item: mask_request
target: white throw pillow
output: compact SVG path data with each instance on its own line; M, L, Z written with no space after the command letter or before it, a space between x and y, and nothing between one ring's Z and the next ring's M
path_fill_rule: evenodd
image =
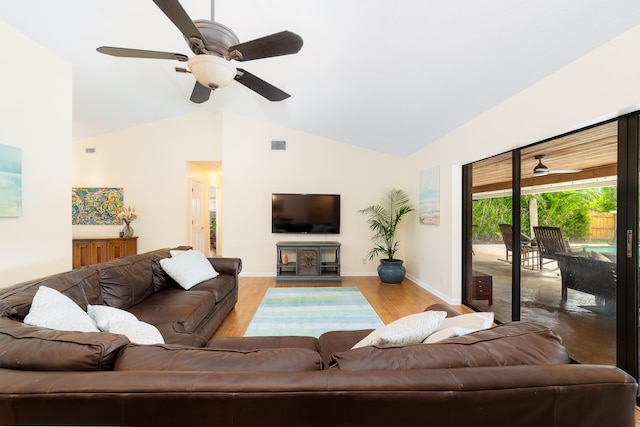
M436 329L446 316L446 312L440 311L427 311L415 314L404 317L375 330L351 348L356 348L373 345L378 346L388 346L414 344L420 343Z
M72 300L58 291L45 286L40 286L33 299L29 312L24 319L24 323L29 325L67 331L90 332L100 332L93 321L85 311Z
M87 313L95 323L99 330L104 332L108 331L110 321L138 321L136 316L129 312L118 308L102 305L87 305Z
M440 325L424 341L424 343L434 343L452 337L465 335L469 333L490 328L493 324L494 318L494 312L478 312L455 316L444 319Z
M189 250L179 256L161 259L160 264L164 271L170 276L182 287L187 290L199 283L216 277L218 274L209 261L199 250Z
M177 249L173 250L169 250L171 257L175 257L185 253L191 250L192 249L184 250L180 250Z
M112 333L125 335L132 343L143 344L163 344L164 342L163 338L158 329L152 325L138 320L132 321L113 320L109 322L108 332Z

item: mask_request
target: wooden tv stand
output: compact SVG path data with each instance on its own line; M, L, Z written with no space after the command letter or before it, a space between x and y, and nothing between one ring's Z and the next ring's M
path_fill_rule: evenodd
M276 283L307 282L341 282L340 269L340 250L341 244L338 242L297 241L287 242L280 242L276 244L277 252L276 273Z

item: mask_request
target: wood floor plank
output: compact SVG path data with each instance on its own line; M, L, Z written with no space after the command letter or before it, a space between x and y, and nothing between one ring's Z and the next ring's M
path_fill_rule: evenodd
M238 303L214 335L214 337L233 336L243 336L251 320L269 287L325 287L330 286L357 287L369 302L385 324L389 323L407 315L417 313L422 311L431 304L445 302L408 279L397 285L382 284L377 276L348 276L342 278L342 283L322 284L298 283L276 284L275 277L239 277L239 294ZM462 312L472 312L466 307L458 305L453 307Z

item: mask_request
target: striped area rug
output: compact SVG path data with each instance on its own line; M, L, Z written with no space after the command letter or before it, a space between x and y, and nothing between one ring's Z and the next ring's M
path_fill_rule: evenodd
M336 330L372 329L380 327L384 324L357 287L291 287L287 288L269 288L264 298L254 316L244 336L282 336L291 335L319 337L324 332Z

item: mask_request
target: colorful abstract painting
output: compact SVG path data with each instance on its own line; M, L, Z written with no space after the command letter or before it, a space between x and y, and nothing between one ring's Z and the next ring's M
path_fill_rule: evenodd
M123 209L123 194L124 192L122 188L99 188L77 187L72 189L72 225L117 225L123 222L117 218L118 213Z
M22 209L22 171L21 148L0 144L0 217L20 217Z
M420 196L419 219L420 223L430 225L440 225L440 220L439 167L434 167L429 169L422 171L420 177Z

